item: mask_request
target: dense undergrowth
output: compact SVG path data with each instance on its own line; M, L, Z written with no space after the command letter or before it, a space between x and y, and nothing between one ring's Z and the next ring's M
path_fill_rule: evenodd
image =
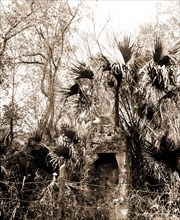
M78 9L71 10L66 0L58 8L54 5L62 1L48 1L41 7L35 2L25 1L29 10L28 14L18 0L14 2L20 16L16 21L16 10L9 14L4 13L4 19L11 28L2 37L1 68L6 84L2 79L0 82L7 92L12 81L11 88L10 102L6 105L6 97L2 111L0 145L0 219L7 220L42 220L46 219L63 220L108 220L111 212L117 202L111 195L110 190L89 178L86 168L87 152L92 150L92 146L88 147L87 142L100 134L104 134L110 139L114 135L116 142L119 138L119 130L123 133L131 159L130 164L126 164L131 169L131 179L126 180L129 190L128 202L129 206L129 218L133 220L180 220L180 139L179 134L180 117L179 113L180 99L179 61L176 55L180 47L178 42L168 50L164 50L160 37L156 36L150 52L136 42L132 44L130 36L125 36L120 43L116 38L112 48L103 51L103 46L98 54L90 56L86 62L77 60L70 64L71 56L70 49L75 54L75 49L69 45L69 38L77 29L73 26L69 29L78 13ZM23 82L28 87L29 99L23 104L24 98L19 101L23 106L22 110L16 102L16 73L20 78L18 83ZM29 73L24 76L18 72L21 67ZM56 31L52 22L52 16L57 24ZM65 175L61 172L65 165ZM97 141L103 143L103 138ZM19 47L15 47L17 40ZM19 57L12 57L17 53ZM32 69L27 65L33 65ZM27 129L23 131L23 125ZM147 58L146 52L150 53Z

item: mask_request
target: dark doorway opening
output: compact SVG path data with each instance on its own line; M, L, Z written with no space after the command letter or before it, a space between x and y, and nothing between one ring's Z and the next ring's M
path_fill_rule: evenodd
M102 186L111 187L116 186L118 183L119 178L118 171L118 166L115 153L100 153L98 154L99 158L95 161L94 166L94 183Z

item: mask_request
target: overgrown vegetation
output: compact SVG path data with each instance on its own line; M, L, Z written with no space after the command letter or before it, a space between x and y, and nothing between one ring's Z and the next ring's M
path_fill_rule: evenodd
M82 2L76 7L70 7L68 1L49 0L29 1L25 0L22 2L14 0L10 8L4 10L1 16L0 72L0 83L2 94L0 129L0 215L1 219L77 219L82 220L109 219L111 196L107 197L106 203L100 203L101 199L98 194L100 185L87 182L87 172L85 168L86 152L92 150L87 148L86 142L99 133L109 136L113 134L118 138L120 131L125 135L129 152L131 156L131 178L129 189L129 199L130 219L180 219L180 214L180 176L180 141L179 132L180 118L179 114L180 98L179 54L180 43L176 42L167 49L161 36L157 33L153 38L151 48L142 47L138 39L134 40L129 36L114 40L112 51L101 51L83 60L78 60L76 56L77 46L72 39L76 36L77 26L81 16L83 6ZM63 166L65 166L65 174L63 174Z

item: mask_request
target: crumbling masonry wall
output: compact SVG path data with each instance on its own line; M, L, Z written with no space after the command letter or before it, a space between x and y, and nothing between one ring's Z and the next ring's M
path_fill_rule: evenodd
M103 206L108 208L109 214L109 219L115 220L128 219L128 197L130 174L128 147L127 146L126 139L122 133L118 132L109 135L98 133L93 137L87 141L86 160L86 172L87 180L86 180L89 184L89 188L92 192L93 197L96 193L97 201L97 207Z

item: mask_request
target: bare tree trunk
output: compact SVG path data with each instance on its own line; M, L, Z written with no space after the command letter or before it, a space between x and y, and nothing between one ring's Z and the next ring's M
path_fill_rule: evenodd
M128 201L130 182L130 155L129 155L127 143L125 141L126 144L122 144L121 149L120 147L118 154L117 152L116 158L118 162L119 172L119 192L120 198L119 198L122 202L121 201L121 205L117 205L115 209L116 209L116 214L115 218L118 220L120 219L124 220L128 220L129 218L129 205ZM120 123L119 106L119 95L120 85L118 82L115 92L115 125L116 127L120 127Z
M65 163L62 165L61 166L59 170L59 218L60 220L64 220L64 201L65 185Z
M129 204L128 199L130 188L130 156L128 151L128 147L126 142L125 141L119 150L119 151L116 155L117 163L118 161L119 173L119 193L120 197L119 198L121 202L121 203L116 205L115 207L116 213L116 218L114 219L118 220L120 219L123 220L128 220L129 218Z
M115 92L115 126L118 127L119 127L119 93L120 85L118 82Z

